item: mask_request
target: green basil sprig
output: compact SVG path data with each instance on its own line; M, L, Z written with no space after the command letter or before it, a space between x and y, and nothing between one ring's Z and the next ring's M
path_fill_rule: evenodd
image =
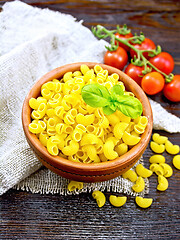
M82 87L81 92L82 97L85 102L92 107L102 107L105 114L109 115L113 113L118 109L120 111L125 115L134 119L141 115L142 113L142 105L140 101L136 98L132 96L126 95L125 95L123 90L121 86L117 85L113 86L110 92L108 90L105 86L95 83L93 84L88 84Z

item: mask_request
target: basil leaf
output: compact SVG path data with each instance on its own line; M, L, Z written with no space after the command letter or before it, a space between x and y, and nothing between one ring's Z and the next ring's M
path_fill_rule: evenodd
M124 93L124 92L121 86L120 85L116 85L112 87L111 90L111 102L116 102L117 100L117 96L119 95L123 95Z
M134 119L141 115L142 113L142 105L140 101L136 98L128 95L124 95L124 91L120 85L116 85L112 87L111 91L111 95L108 90L105 86L96 83L94 84L89 84L82 87L81 92L82 97L85 102L92 107L103 107L103 110L106 115L110 115L116 111L116 109L120 110L123 114L130 117Z
M109 107L114 111L116 111L118 104L117 106L116 102L111 102L113 103L110 103Z
M117 110L112 110L110 106L109 105L104 107L103 106L103 110L104 114L108 115L112 114Z
M114 96L114 94L117 95L124 95L124 93L123 89L119 84L118 86L117 84L113 86L111 90L111 92Z
M92 107L103 107L108 105L110 100L110 94L108 90L105 86L98 84L94 83L96 84L88 84L82 87L81 92L82 97L85 102Z
M132 118L133 119L137 118L138 117L142 114L142 105L140 101L136 98L131 96L125 95L121 96L118 96L118 110L120 110L123 114Z

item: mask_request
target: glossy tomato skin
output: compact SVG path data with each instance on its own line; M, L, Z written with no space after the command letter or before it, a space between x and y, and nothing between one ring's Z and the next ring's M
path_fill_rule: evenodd
M173 80L169 83L165 84L163 91L165 97L169 100L173 102L180 102L180 75L174 75L174 76Z
M145 38L145 40L140 44L133 44L133 45L136 49L143 50L152 50L156 48L155 44L154 43L151 39L147 38ZM132 49L130 51L131 58L134 58L134 56L138 57L137 56L136 52ZM149 57L147 52L143 53L143 54L145 58L149 59L151 57Z
M168 75L169 74L173 71L174 67L174 60L173 58L169 53L165 52L161 52L161 53L154 57L149 60L153 65L161 71Z
M142 71L144 68L139 66L133 65L131 62L126 68L124 72L135 81L137 81L135 82L141 86L142 76L143 76Z
M121 47L117 47L119 48L115 51L107 51L104 56L104 63L113 67L115 67L121 70L123 70L124 66L127 64L128 60L128 55L126 51Z
M165 82L164 78L160 73L156 72L151 72L147 74L142 78L141 86L145 93L150 94L148 95L153 95L160 92L161 90L162 92Z
M127 33L129 34L124 35L117 33L116 32L115 36L120 39L125 40L134 36L133 35L132 33ZM117 45L123 48L127 51L131 50L130 49L129 47L122 43L118 41L115 41L116 45Z

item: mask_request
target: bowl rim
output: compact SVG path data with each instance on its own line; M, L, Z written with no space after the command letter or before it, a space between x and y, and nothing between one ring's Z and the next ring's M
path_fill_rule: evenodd
M74 169L74 172L84 170L89 172L100 171L106 171L108 168L110 173L118 167L118 166L122 166L124 163L131 164L132 158L138 158L139 154L144 152L149 142L151 135L152 131L153 117L151 106L148 99L146 95L139 85L122 71L111 66L99 63L93 62L79 62L75 63L72 63L61 66L54 69L44 75L38 80L33 85L25 98L22 109L22 122L23 128L26 138L31 146L32 147L37 150L40 155L43 154L44 158L49 164L57 167L62 170L63 169L70 170ZM31 121L30 115L32 110L29 105L29 98L33 97L37 98L40 94L40 88L44 83L52 80L61 78L67 71L74 71L79 70L82 64L86 64L89 68L93 68L97 64L101 66L103 69L107 69L109 73L117 73L120 78L119 80L124 82L126 88L134 89L132 90L135 95L141 102L143 106L143 115L147 116L148 120L148 123L144 132L141 136L140 142L136 145L131 148L128 152L121 156L113 160L97 163L90 163L90 164L74 162L63 158L59 156L54 156L50 155L46 148L40 142L36 135L30 132L28 126Z

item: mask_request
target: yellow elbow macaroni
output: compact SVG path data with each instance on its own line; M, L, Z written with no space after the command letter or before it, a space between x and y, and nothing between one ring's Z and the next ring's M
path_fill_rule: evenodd
M124 84L119 79L119 75L115 73L108 75L108 71L103 69L100 65L96 65L91 69L86 65L81 65L79 70L72 72L66 72L62 78L63 79L54 79L42 85L41 90L41 95L36 99L32 97L29 101L29 105L32 109L31 118L33 119L29 125L29 131L36 135L40 141L47 149L50 154L54 156L58 155L67 159L78 162L91 163L95 163L113 160L122 155L139 142L147 124L148 120L144 115L135 120L125 116L122 112L118 111L110 115L105 115L102 108L94 108L86 104L83 100L81 94L81 89L84 85L97 82L105 86L110 90L116 84L121 85L124 92L124 94L133 94L126 91Z
M122 144L117 145L115 149L119 156L120 156L126 153L127 151L128 153L128 145L124 143L120 143Z
M158 177L158 183L157 190L161 191L165 191L168 187L168 181L164 176L160 175Z
M71 192L77 189L79 190L83 188L83 183L81 182L74 181L70 181L68 185L67 189Z
M98 205L98 207L100 207L104 206L105 202L106 202L106 198L104 194L100 191L96 191L98 190L94 191L93 190L92 196L96 201Z
M164 172L163 176L166 177L171 177L173 173L173 171L170 165L169 165L165 163L160 163L159 165L161 166Z
M144 129L147 125L148 123L148 118L145 116L140 116L138 119L137 125L142 126Z
M165 163L165 157L163 155L155 154L149 158L149 162L152 163Z
M136 204L142 208L146 208L150 207L153 201L153 199L151 198L145 198L137 196L136 196L135 200Z
M138 180L137 178L136 182L132 187L132 189L136 192L142 192L143 191L145 187L145 183L143 178L142 177L138 177Z
M165 143L165 148L168 153L174 155L178 154L180 150L180 147L177 145L173 145L168 139Z
M158 153L163 153L165 150L165 145L163 144L158 144L157 142L151 141L150 144L150 146L153 152Z
M40 120L36 122L34 120L33 122L29 124L29 130L33 133L37 134L43 132L44 131L46 127L46 123L44 121L40 121Z
M180 155L177 155L173 157L173 163L174 167L175 167L180 170Z
M165 144L165 142L169 139L167 137L159 135L158 133L154 133L152 137L153 141L159 144Z
M110 141L106 141L103 148L104 150L104 154L107 159L112 160L118 157L118 154L114 149L115 144L114 144L112 140L108 140Z
M64 147L63 149L62 147L62 153L65 155L70 156L68 155L73 155L78 152L79 148L79 144L75 141L74 140L70 140L70 141L69 145Z
M145 168L142 164L138 164L136 167L136 173L141 177L146 178L151 176L153 172L150 170Z
M153 163L150 165L150 169L153 173L154 172L158 175L163 175L164 174L164 170L163 169L159 164Z
M39 139L42 144L47 147L47 142L49 138L48 134L44 131L45 132L41 132L39 135Z
M119 122L115 124L113 131L114 135L116 138L121 139L124 133L124 132L128 126L128 123L123 122Z
M124 179L128 179L132 182L135 182L137 179L137 175L134 171L130 169L131 170L129 170L126 172L122 174L122 176Z
M110 195L109 200L112 205L116 207L120 207L124 205L126 203L127 199L127 197L126 196L120 197L118 197L114 195Z
M142 138L132 135L126 131L125 131L122 137L123 141L128 145L132 146L137 144L140 140Z

